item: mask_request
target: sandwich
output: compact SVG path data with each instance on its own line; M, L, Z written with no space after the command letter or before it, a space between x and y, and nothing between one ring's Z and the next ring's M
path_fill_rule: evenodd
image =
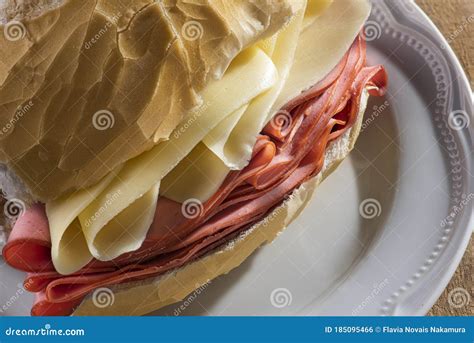
M371 11L368 0L257 0L247 1L201 0L59 0L6 1L1 9L0 66L0 185L4 196L5 234L9 237L1 253L7 265L27 273L23 287L36 295L31 315L142 315L179 301L207 282L234 269L261 246L272 241L302 211L320 182L329 175L354 147L369 96L381 96L386 92L387 76L383 66L367 64L364 25ZM100 292L106 289L113 298L105 307L100 305Z

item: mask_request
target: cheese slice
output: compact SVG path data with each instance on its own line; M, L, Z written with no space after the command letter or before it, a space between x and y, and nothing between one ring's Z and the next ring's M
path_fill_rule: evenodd
M127 207L104 225L92 227L100 229L95 231L91 230L91 225L87 225L97 220L100 221L103 214L108 212L105 207L103 213L97 213L91 214L87 210L81 213L79 217L86 242L90 252L97 260L109 261L125 253L133 251L140 248L146 236L155 214L159 191L160 184L158 181L150 190ZM109 202L105 205L120 201L121 194L119 194L109 196Z
M223 136L219 142L207 136L203 141L230 169L241 169L248 163L257 135L274 114L287 102L323 78L340 60L347 51L355 38L362 28L370 12L370 4L365 0L356 0L348 2L343 0L313 0L308 2L304 15L296 16L287 28L279 33L272 47L272 59L279 72L280 78L278 83L269 91L261 95L251 103L237 124L233 124L232 132L228 137ZM300 31L307 24L306 31ZM270 45L259 43L264 46ZM210 133L215 136L214 132Z
M307 28L314 23L315 19L326 11L328 7L332 4L334 0L308 0L304 16L303 25L303 30Z
M136 200L146 193L177 165L219 122L263 92L267 90L277 82L278 74L271 59L260 49L249 49L241 54L235 59L222 79L209 84L202 93L203 102L202 106L192 111L178 127L172 133L169 140L160 143L152 149L127 162L124 167L107 187L89 205L79 216L91 254L100 259L105 259L115 255L99 250L105 246L93 241L104 226ZM120 193L118 201L109 202L108 196ZM103 214L93 221L89 220L97 213Z
M235 126L224 128L218 127L205 137L203 141L230 169L242 169L248 162L250 158L258 135L267 121L273 104L277 98L285 83L294 60L295 52L302 25L304 11L304 7L283 30L279 32L274 43L274 47L271 57L279 74L278 82L268 91L262 94L251 102L245 112ZM232 130L230 135L222 135L216 140L218 128L224 131Z
M203 203L211 197L219 188L230 171L230 170L206 145L201 142L162 180L161 187L161 195L178 202L183 203L187 200L192 199L196 199Z
M278 37L278 33L275 34L257 43L256 46L264 51L267 55L271 57L273 54Z
M223 120L212 130L207 134L203 141L216 155L220 156L224 155L225 144L228 140L233 130L241 118L248 108L248 103L243 106L235 111Z
M59 241L52 250L52 260L56 270L59 274L67 275L75 272L79 270L91 261L93 257L88 250L87 244L78 219L76 218L67 228L64 232Z
M296 56L287 81L278 98L275 102L271 111L275 113L290 100L322 79L331 71L342 58L362 29L370 13L371 7L367 0L335 0L308 28L301 33L296 51Z
M113 179L114 175L111 173L96 185L87 189L81 190L53 201L46 204L46 213L48 218L51 238L52 247L51 252L53 264L58 273L63 274L69 274L78 270L88 263L92 259L92 255L90 254L78 221L76 219L80 212L84 210L90 202L98 196Z

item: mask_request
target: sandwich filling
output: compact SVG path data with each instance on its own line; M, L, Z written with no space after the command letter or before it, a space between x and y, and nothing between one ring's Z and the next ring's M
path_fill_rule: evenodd
M364 92L377 96L383 95L386 89L387 77L383 66L366 66L366 44L361 33L355 40L347 52L333 70L319 82L284 105L265 126L257 138L250 161L243 169L230 171L218 189L204 202L179 202L162 195L157 198L155 216L143 242L137 250L123 254L110 261L101 261L94 259L78 271L68 275L62 275L55 270L51 255L51 240L48 219L43 204L36 204L29 209L17 220L3 252L6 262L15 268L28 272L24 285L27 290L36 293L36 299L32 309L32 315L70 315L82 300L95 289L158 276L184 265L218 248L267 216L270 211L280 204L300 185L320 172L323 166L326 147L355 124L361 105L361 100Z

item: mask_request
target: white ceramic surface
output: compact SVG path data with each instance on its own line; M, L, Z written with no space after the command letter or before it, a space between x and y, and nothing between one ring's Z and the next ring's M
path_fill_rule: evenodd
M201 288L182 302L163 309L153 314L213 315L421 315L426 313L446 286L462 256L472 232L474 194L472 97L467 79L451 49L432 23L412 1L387 1L375 1L371 17L366 26L366 33L369 44L369 63L384 63L390 76L389 92L385 99L372 99L367 109L363 130L355 149L334 174L319 187L314 199L300 217L271 245L259 250L237 269ZM1 315L27 315L33 297L21 291L22 274L3 265L0 269L0 307L8 305ZM12 295L22 293L12 302Z

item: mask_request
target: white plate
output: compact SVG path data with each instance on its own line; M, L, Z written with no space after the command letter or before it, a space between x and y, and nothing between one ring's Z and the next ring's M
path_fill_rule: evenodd
M472 232L474 195L472 101L470 88L465 75L448 44L431 22L412 1L375 1L372 15L366 27L366 33L369 44L369 63L383 63L388 70L390 85L386 99L373 99L367 109L364 126L355 150L333 175L318 188L315 198L304 212L272 245L259 250L237 269L201 288L182 302L163 309L153 314L212 315L419 315L427 313L446 286L462 256ZM0 307L5 315L27 315L33 297L21 291L22 274L4 266L0 268Z

